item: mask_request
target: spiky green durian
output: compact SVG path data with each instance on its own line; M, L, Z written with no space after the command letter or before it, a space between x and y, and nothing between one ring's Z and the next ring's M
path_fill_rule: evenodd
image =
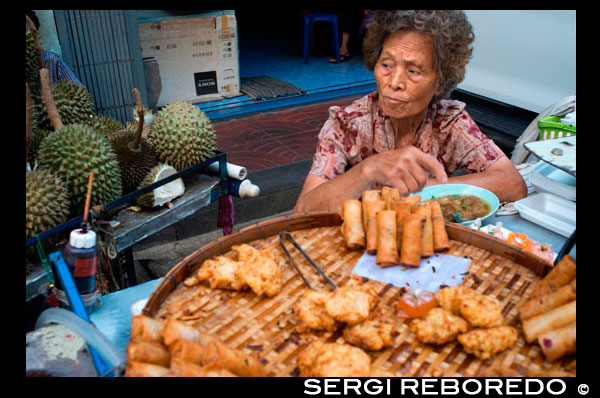
M39 147L44 138L53 132L51 130L41 129L33 126L32 131L31 138L28 156L27 158L29 162L33 164L37 158Z
M40 168L51 171L66 182L73 214L83 214L89 176L91 171L95 172L91 200L91 206L109 203L119 198L122 193L121 177L117 157L107 138L87 125L81 124L73 124L64 127L48 135L42 142L39 149L38 158Z
M105 135L108 136L119 131L124 129L125 127L124 125L115 119L109 116L98 114L91 117L87 124L94 128L95 130L99 131Z
M141 139L138 148L133 148L133 142L136 136L136 130L122 130L110 136L109 140L117 156L121 172L123 194L127 194L136 190L139 185L153 167L158 164L158 158L152 146L145 139Z
M38 61L37 56L37 52L35 48L33 35L30 29L26 25L26 55L25 64L26 80L30 85L35 84L39 71Z
M178 178L138 197L137 202L140 206L151 207L161 206L166 203L184 194L185 189L184 184L181 178ZM139 190L162 179L177 173L177 170L172 166L165 164L159 164L150 171L138 187Z
M62 122L65 125L81 123L88 124L94 111L94 105L92 97L89 91L84 87L70 80L63 79L53 83L51 87L54 100ZM34 103L34 114L38 120L34 121L34 124L41 128L52 129L52 126L48 118L46 106L42 99L32 95Z
M67 221L68 219L70 205L68 191L63 180L46 170L37 169L26 173L26 240L38 234L48 230ZM27 253L30 257L35 251L31 246Z
M179 172L213 156L216 148L214 127L206 115L195 106L183 101L179 101L167 105L156 114L153 121L149 138L155 148L160 160L175 167Z

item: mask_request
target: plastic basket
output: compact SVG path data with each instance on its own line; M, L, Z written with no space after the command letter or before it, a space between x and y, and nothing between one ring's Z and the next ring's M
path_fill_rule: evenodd
M547 116L539 119L537 123L540 131L539 136L540 141L559 138L564 137L572 136L576 135L576 126L571 125L560 122L561 117L552 115L553 116Z

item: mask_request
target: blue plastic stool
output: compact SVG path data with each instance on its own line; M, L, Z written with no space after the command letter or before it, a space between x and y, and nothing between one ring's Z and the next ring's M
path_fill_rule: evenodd
M309 53L309 42L312 24L319 21L331 22L331 34L332 44L336 55L337 63L340 63L340 49L338 27L338 18L336 14L320 13L312 13L304 16L304 36L303 51L304 63L308 65Z

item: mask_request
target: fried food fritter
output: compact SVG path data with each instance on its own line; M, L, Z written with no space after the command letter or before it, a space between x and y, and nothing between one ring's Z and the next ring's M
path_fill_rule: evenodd
M462 302L463 298L471 296L477 294L474 290L466 286L462 285L457 285L455 286L450 286L439 290L435 295L436 300L440 306L440 307L457 315L460 314L460 306Z
M501 326L504 321L502 314L502 308L499 301L495 297L477 294L463 298L460 307L460 314L468 321L471 326L487 328Z
M208 280L211 288L217 288L231 290L242 290L248 287L247 286L241 275L241 263L224 256L218 256L214 258L206 260L202 265L196 274L196 278L200 281Z
M341 322L351 324L357 324L367 319L376 302L376 296L366 292L359 287L344 286L335 290L328 299L325 304L325 309L328 315Z
M366 377L370 376L371 360L369 356L359 348L347 344L331 343L324 343L317 341L307 347L303 352L298 355L297 362L301 377Z
M238 251L238 258L251 258L248 260L241 260L241 275L244 282L252 289L255 294L259 296L264 293L267 297L272 297L280 292L283 284L283 273L281 267L279 266L277 257L269 250L258 250L254 249L256 252L247 256Z
M293 306L294 312L300 319L302 323L296 327L296 330L301 333L307 332L309 330L319 330L334 331L339 327L339 323L335 319L328 315L325 309L325 303L331 294L330 292L309 290L305 292Z
M354 325L350 325L345 328L343 332L344 339L351 344L367 350L377 351L391 344L392 340L392 333L394 329L394 324L391 322L383 320L379 318L371 318Z
M413 321L410 328L415 333L418 340L425 343L438 344L443 344L452 341L458 334L467 332L470 329L468 323L463 319L442 308L434 308L428 312L424 318L418 318Z
M515 328L507 326L501 326L488 329L476 329L458 336L458 340L462 345L465 352L470 353L481 359L488 359L500 352L513 347L516 344L518 333Z

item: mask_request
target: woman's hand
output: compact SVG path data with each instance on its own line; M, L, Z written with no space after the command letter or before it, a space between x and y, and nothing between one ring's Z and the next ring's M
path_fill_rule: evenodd
M383 152L365 159L362 163L362 178L370 181L379 183L385 186L390 186L399 189L400 196L406 196L414 192L418 192L426 186L430 174L434 176L439 183L446 183L448 178L442 165L432 156L425 153L413 146Z

